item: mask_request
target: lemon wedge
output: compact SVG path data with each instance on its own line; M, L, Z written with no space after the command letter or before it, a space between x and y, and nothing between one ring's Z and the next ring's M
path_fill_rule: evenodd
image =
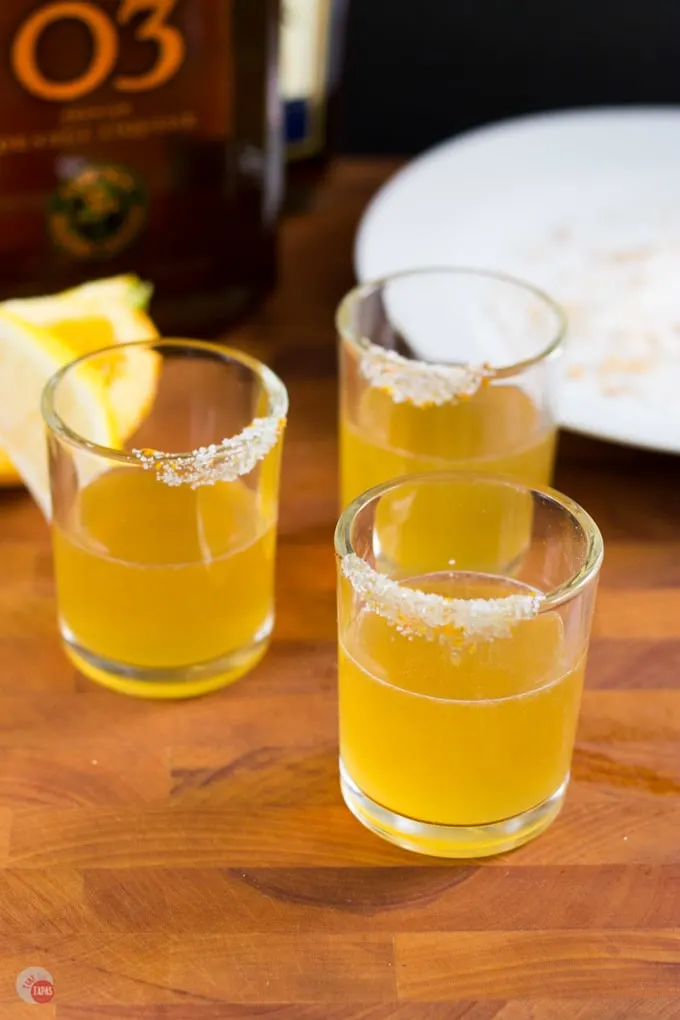
M31 310L31 317L34 321L42 319L44 323L63 317L59 309L88 305L92 307L117 304L147 310L153 290L151 285L130 274L91 281L53 295L8 300L3 303L2 307L21 317L25 316L27 308Z
M102 378L109 391L108 397L119 435L124 439L133 434L146 416L155 396L161 358L149 349L125 347L114 357L107 357ZM143 311L123 305L113 305L94 314L84 305L80 310L81 316L57 320L46 324L50 332L67 344L75 357L115 345L156 338L158 333L152 321Z
M0 305L0 310L31 325L47 330L69 350L71 359L105 347L158 337L158 332L146 311L151 294L151 287L134 276L121 276L92 282L56 295L7 301ZM149 349L127 348L121 351L120 359L107 359L104 383L108 389L108 401L115 420L116 434L123 440L132 435L146 415L155 395L161 359ZM8 451L0 448L0 487L20 484L20 479Z
M44 386L54 373L74 359L70 347L50 331L33 325L0 308L0 441L46 518L51 517L51 505L45 430L41 417L41 397ZM73 374L61 397L61 408L72 429L103 446L114 447L121 445L115 418L110 407L107 388L101 374L84 367Z

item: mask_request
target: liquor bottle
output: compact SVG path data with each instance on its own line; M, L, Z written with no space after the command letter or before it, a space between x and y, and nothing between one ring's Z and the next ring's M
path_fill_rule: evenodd
M283 0L282 14L281 65L281 91L283 97L287 171L287 206L290 211L306 205L335 148L348 0Z
M154 284L152 314L164 332L206 334L234 318L271 287L275 276L276 229L281 193L283 160L278 79L279 0L4 0L0 9L0 298L55 292L97 277L133 272Z

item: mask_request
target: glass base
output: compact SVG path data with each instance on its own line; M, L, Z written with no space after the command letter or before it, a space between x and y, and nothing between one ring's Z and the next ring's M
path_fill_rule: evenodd
M87 678L118 693L148 699L186 699L210 693L229 685L254 668L263 657L268 648L273 627L273 618L269 619L248 645L217 659L190 666L175 668L148 668L132 666L106 659L91 652L78 643L65 625L61 623L61 636L66 655L73 665Z
M365 795L354 782L340 759L340 776L341 790L345 803L354 816L367 828L388 841L406 849L425 855L449 858L476 858L494 855L514 849L542 833L558 815L564 802L569 781L569 774L558 790L538 805L518 815L494 823L464 826L433 824L401 816L383 807Z

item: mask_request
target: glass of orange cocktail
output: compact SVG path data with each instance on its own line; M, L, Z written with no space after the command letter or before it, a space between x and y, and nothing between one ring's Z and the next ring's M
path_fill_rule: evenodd
M60 630L67 655L84 675L121 692L150 697L187 697L222 687L253 667L266 651L274 620L274 569L280 460L288 398L283 384L267 367L245 355L216 344L181 340L157 340L99 350L71 363L49 381L42 400L50 457L54 561ZM125 439L109 447L81 430L72 393L87 391L87 380L106 378L109 392L122 372L121 384L139 386L140 392L130 404L136 420L125 423Z
M372 486L407 473L449 470L470 470L509 475L528 484L549 484L555 449L555 372L566 324L560 308L548 297L528 284L494 272L454 268L413 270L357 287L345 297L337 312L340 352L341 501L343 506ZM466 516L476 518L476 506Z
M488 475L445 473L408 476L376 487L350 504L337 525L335 542L338 561L340 770L343 796L352 813L369 828L396 844L427 854L452 857L486 856L516 847L543 831L559 813L567 790L595 595L604 546L596 524L578 505L554 491ZM479 507L478 539L472 553L466 533L457 529L459 507L473 503ZM521 524L526 539L521 554L508 564L504 520L510 534ZM422 506L438 507L436 548L423 531ZM454 526L444 526L447 512Z

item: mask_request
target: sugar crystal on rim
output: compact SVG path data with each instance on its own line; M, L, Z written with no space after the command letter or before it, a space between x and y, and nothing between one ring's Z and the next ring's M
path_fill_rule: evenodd
M150 449L135 449L131 452L140 462L145 470L154 470L159 481L170 486L188 485L192 488L224 481L232 481L251 472L260 461L274 448L285 425L285 419L269 417L256 418L237 435L224 439L219 443L201 447L188 454L173 455Z
M418 407L442 405L460 398L472 396L491 373L487 366L444 365L409 359L392 350L388 350L366 340L360 364L361 375L373 387L389 393L395 403L410 403Z
M368 609L384 619L404 635L432 640L444 638L452 632L460 633L465 638L481 638L490 639L508 637L515 623L536 616L544 598L541 594L523 595L516 594L497 598L481 598L469 599L453 598L408 587L375 570L371 565L353 552L342 557L341 570Z

